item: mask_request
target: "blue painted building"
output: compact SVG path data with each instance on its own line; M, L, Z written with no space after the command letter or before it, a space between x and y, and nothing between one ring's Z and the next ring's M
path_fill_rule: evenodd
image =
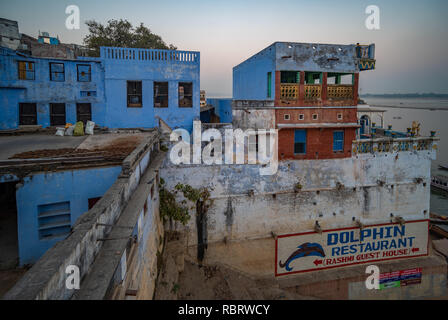
M57 242L63 239L70 233L71 227L81 215L89 210L95 203L113 184L121 171L121 166L93 168L82 170L70 170L54 172L38 173L28 176L23 179L16 191L19 259L20 265L33 263Z
M207 99L207 104L213 106L214 110L214 114L219 117L220 124L221 123L232 123L232 99L230 98L211 98ZM208 122L210 121L205 121Z
M0 48L0 130L17 129L21 125L40 125L45 127L90 120L101 126L112 128L133 128L140 127L149 128L157 126L159 117L173 128L181 127L191 131L193 119L199 118L200 92L200 52L102 47L100 58L79 57L75 60L44 58L37 58L21 54L6 48Z
M39 125L43 127L63 125L87 118L100 123L104 123L105 98L104 87L104 72L100 61L92 59L78 60L66 60L47 58L35 58L20 54L5 48L0 48L0 103L1 107L0 120L0 129L16 129L21 125Z
M105 71L105 85L107 106L106 123L108 127L154 127L158 125L157 119L160 118L173 128L180 127L191 131L193 119L199 118L200 108L200 56L199 52L163 50L118 48L102 47L101 52L101 58L103 62Z

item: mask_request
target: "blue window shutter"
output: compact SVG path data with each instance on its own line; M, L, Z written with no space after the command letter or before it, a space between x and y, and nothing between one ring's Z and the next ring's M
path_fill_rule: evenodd
M344 132L342 131L334 131L333 134L333 151L343 151L344 139Z
M294 153L297 154L306 154L306 130L301 130L297 129L294 133Z

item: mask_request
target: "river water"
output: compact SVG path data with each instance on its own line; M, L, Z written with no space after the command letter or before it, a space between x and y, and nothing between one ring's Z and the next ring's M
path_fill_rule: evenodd
M448 176L448 171L439 169L438 165L443 164L448 166L448 99L434 98L396 98L368 97L362 98L367 104L385 110L384 117L384 126L392 125L394 130L405 132L407 128L412 126L412 121L416 121L420 123L420 134L424 136L429 136L431 131L436 131L436 136L440 138L438 145L437 159L432 162L432 175L436 174ZM448 196L443 195L431 192L430 212L448 216ZM378 118L373 117L372 122L381 123ZM421 108L429 108L427 109L419 109Z

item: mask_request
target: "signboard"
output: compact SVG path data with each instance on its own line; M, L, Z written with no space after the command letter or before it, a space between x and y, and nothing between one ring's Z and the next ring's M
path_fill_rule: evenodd
M407 286L413 284L417 284L421 283L422 272L422 268L416 268L404 270L385 273L380 274L380 290L390 288Z
M329 230L325 230L320 233L312 232L278 236L276 240L275 257L275 276L333 268L370 262L422 256L428 255L429 220L420 220L416 221L408 221L402 225L394 223L367 226L363 228L355 227Z

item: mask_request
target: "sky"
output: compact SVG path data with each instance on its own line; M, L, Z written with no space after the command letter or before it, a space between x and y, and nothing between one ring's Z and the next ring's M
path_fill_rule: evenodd
M376 70L360 72L360 93L402 93L423 92L448 93L448 0L415 1L381 0L327 0L277 0L273 1L257 0L185 0L181 1L147 0L19 0L9 1L1 0L0 5L0 17L18 21L20 32L37 37L39 31L47 31L53 36L58 35L62 42L82 44L88 31L84 22L91 19L104 23L111 19L126 19L135 25L142 22L167 43L173 44L180 50L201 51L201 89L206 90L208 97L232 97L232 68L238 64L276 41L351 44L358 43L365 44L376 43ZM79 30L68 30L65 26L66 15L65 8L69 5L77 5L80 10L81 26ZM364 26L368 15L365 11L368 5L376 5L380 10L380 30L369 30Z

